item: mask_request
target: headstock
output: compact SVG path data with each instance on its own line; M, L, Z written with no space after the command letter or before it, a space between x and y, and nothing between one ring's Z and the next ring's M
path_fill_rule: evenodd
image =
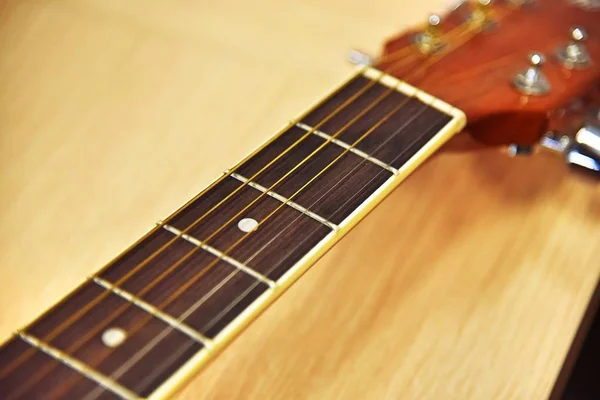
M386 42L382 56L373 63L377 67L465 111L468 121L467 131L480 142L494 145L516 143L526 145L535 143L551 129L562 129L573 124L573 118L581 118L588 108L599 104L600 56L600 9L598 0L479 0L475 2L465 2L443 15L431 18L425 25L403 33ZM588 57L587 62L579 62Z

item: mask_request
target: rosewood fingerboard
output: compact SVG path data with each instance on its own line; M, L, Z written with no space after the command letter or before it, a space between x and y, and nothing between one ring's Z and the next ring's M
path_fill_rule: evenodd
M324 100L285 129L268 143L151 231L102 270L89 279L57 305L19 332L0 349L0 394L3 399L73 399L164 398L234 337L421 162L465 124L463 113L373 68L360 71Z

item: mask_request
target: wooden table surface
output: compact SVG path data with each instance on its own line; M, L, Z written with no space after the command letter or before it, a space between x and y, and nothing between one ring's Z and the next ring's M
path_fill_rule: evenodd
M352 45L376 53L384 39L438 9L442 0L411 2L407 0L237 0L5 0L0 3L0 337L24 325L212 181L219 174L247 154L352 71L343 57ZM188 386L181 399L543 399L548 395L600 272L598 259L600 215L599 184L570 174L558 159L547 155L514 159L492 149L473 153L437 155L405 182Z

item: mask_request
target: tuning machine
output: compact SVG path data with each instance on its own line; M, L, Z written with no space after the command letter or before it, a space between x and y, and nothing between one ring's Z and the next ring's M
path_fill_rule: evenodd
M548 93L551 89L551 87L548 80L542 71L542 67L546 60L543 54L539 53L532 53L528 56L530 65L527 69L521 72L514 77L512 81L512 84L515 89L523 94L528 95L542 96Z
M562 135L552 132L543 136L540 142L541 147L563 155L566 163L570 166L591 173L600 178L600 125L589 122L579 129L574 136Z
M549 150L554 153L559 154L563 157L567 165L581 171L591 174L600 179L600 120L585 123L573 136L565 135L555 132L549 132L542 137L537 145L519 145L515 144L508 146L507 152L511 156L525 156L530 155L540 149Z
M573 27L570 32L571 38L570 42L566 45L557 49L555 53L558 60L562 63L565 68L572 69L582 69L588 67L591 63L591 59L584 43L587 38L587 35L584 29L580 27Z
M445 45L442 40L441 27L440 29L441 19L439 15L433 14L428 17L426 26L423 31L418 33L413 37L413 41L421 53L426 54L430 54L441 50Z
M485 31L495 28L496 24L492 17L492 0L478 0L473 3L472 10L467 20L471 25L479 27Z

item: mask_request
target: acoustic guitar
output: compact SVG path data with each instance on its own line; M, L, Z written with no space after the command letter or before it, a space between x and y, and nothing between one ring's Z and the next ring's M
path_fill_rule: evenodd
M157 222L145 235L29 324L17 330L0 348L0 394L3 399L162 399L172 397L202 370L216 375L201 375L192 398L412 398L424 399L555 398L591 399L600 396L599 384L583 377L599 364L583 364L582 355L594 352L593 331L597 269L592 246L564 249L561 231L540 231L536 248L514 218L476 218L487 207L524 207L522 200L535 197L527 179L548 179L547 191L565 167L553 159L562 157L568 166L592 176L600 174L600 88L600 7L596 0L482 1L462 3L387 41L379 58L353 51L356 70L306 111L291 119L279 132L169 216ZM373 210L363 223L372 225L373 237L345 243L366 248L354 282L338 287L345 266L358 253L344 252L320 277L325 283L320 296L288 289L296 282L310 279L309 269ZM510 174L519 184L501 200L484 184L473 187L478 175L463 177L444 168L464 151L473 154L472 173L498 174L499 160L513 158ZM481 223L496 236L520 242L530 255L502 261L517 266L508 273L499 271L489 251L507 242L489 243L485 237L462 237L461 226ZM252 331L253 323L279 298L294 307L272 335ZM374 235L394 206L376 207L392 192L401 194L407 211L386 241ZM343 296L347 307L318 324L314 307ZM447 193L435 193L436 209L422 205L428 198L428 184L436 179L447 185ZM468 209L456 203L458 191L477 192L483 201ZM238 352L246 371L227 363L228 344L253 347ZM274 376L271 387L247 389L248 369L257 377ZM575 311L563 292L576 291L589 306ZM282 364L267 355L279 347L294 347ZM384 253L395 267L383 268L365 254ZM574 175L567 184L594 189L595 181ZM581 198L584 221L599 200ZM424 265L418 254L438 254L439 260ZM573 265L572 252L585 252L586 263ZM285 378L298 370L306 371L290 385ZM419 168L422 180L403 181ZM541 174L525 178L521 170ZM598 229L589 223L590 238ZM531 284L539 290L522 293Z

